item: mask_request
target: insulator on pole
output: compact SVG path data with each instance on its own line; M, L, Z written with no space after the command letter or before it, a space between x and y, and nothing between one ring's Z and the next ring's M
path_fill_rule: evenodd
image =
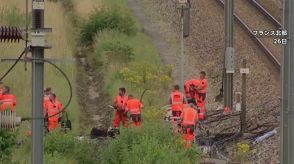
M21 118L19 117L17 117L15 112L9 111L5 110L7 111L0 111L0 129L7 129L12 130L14 131L16 127L20 125L21 123Z
M0 42L7 42L5 41L10 42L8 41L13 42L19 42L19 40L23 39L22 35L22 31L19 27L11 26L0 26Z

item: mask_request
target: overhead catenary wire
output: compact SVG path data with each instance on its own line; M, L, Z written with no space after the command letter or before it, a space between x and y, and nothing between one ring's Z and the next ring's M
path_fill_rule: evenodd
M3 81L6 77L15 67L19 62L23 56L25 53L26 55L26 52L31 48L28 47L27 46L19 56L12 66L1 76L0 81Z
M65 112L65 111L68 107L70 104L72 100L72 94L73 96L72 89L73 91L72 85L68 77L63 70L58 67L57 65L50 61L45 59L28 59L31 60L41 60L47 63L48 63L54 67L63 75L67 82L70 89L70 94L68 100L66 104L62 109L62 110L55 114L50 116L39 118L22 118L23 122L24 120L41 119L45 119L53 117L60 114L61 113ZM30 50L30 47L26 47L23 51L19 56L12 66L1 76L0 81L3 81L6 77L15 67L19 62L24 55Z
M26 0L26 31L25 35L26 33L25 47L28 47L28 28L29 23L28 19L29 21L28 7L28 0ZM27 71L27 62L25 62L25 71ZM25 59L27 56L27 52L25 55Z

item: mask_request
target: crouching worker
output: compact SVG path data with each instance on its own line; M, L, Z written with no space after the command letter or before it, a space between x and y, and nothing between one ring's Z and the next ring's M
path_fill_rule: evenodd
M10 88L8 86L4 86L2 89L2 94L0 98L1 106L1 111L6 111L4 110L10 109L10 111L14 112L14 108L16 105L16 100L15 95L14 95L10 93Z
M45 105L45 110L47 114L48 118L48 130L49 132L53 130L54 129L58 128L60 126L59 122L60 122L61 115L60 113L62 109L62 104L56 99L56 95L55 94L51 94L49 97L50 102L49 100Z
M134 98L133 95L129 95L128 98L128 100L126 106L126 112L130 112L130 116L133 122L133 123L136 127L140 127L142 123L141 113L141 109L145 106L140 102L140 100Z
M181 124L182 128L182 138L184 139L185 143L185 148L187 148L191 147L193 142L195 138L195 130L198 119L198 113L196 109L193 107L196 107L192 104L190 105L186 105L181 114L181 118L182 122Z

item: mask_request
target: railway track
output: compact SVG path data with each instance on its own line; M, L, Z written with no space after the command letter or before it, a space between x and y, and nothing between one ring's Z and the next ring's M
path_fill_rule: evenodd
M278 21L268 12L257 2L254 0L244 1L246 0L240 0L239 2L238 0L236 5L238 8L237 12L234 12L234 16L236 21L241 27L250 37L262 51L272 63L275 68L279 71L280 71L281 67L280 60L281 62L281 52L279 49L279 47L275 47L273 43L272 38L258 38L260 37L254 35L253 30L273 30L280 29L281 27ZM216 0L220 6L221 5L224 9L224 0ZM256 24L252 23L251 20L253 18L259 18L259 21L254 21L258 23ZM255 17L252 17L252 14L256 13L257 11L259 15Z
M250 3L261 12L264 16L268 18L268 20L272 22L276 27L276 28L280 28L278 29L282 28L282 24L273 16L259 3L255 0L249 0Z

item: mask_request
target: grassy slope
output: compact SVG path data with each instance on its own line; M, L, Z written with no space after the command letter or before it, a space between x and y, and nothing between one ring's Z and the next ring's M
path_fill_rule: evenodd
M64 16L63 10L59 4L46 1L45 26L53 28L53 33L49 34L47 41L54 47L49 50L45 50L45 58L57 58L61 59L66 58L71 58L73 53L73 30L69 21ZM28 70L24 72L24 64L20 62L16 67L7 77L4 81L5 85L11 86L12 91L17 97L17 102L16 111L18 116L25 117L31 117L31 64L28 62ZM45 71L45 86L51 86L54 90L60 100L65 104L67 100L69 93L67 84L63 76L54 68L46 64ZM74 131L77 131L76 127L78 127L78 105L76 100L77 98L75 92L75 75L76 71L74 63L57 63L65 72L71 80L74 89L73 100L69 108L69 116L73 123ZM1 43L0 46L1 54L0 58L5 57L16 58L24 46L23 42L13 44L9 43ZM17 17L24 17L25 5L25 1L11 0L7 1L1 0L0 9L5 10L15 7L20 10L22 14ZM13 153L18 154L13 157L16 161L24 161L20 163L30 163L30 157L29 148L25 148L23 149L16 149ZM24 122L20 128L19 138L23 138L26 131L30 129L30 122ZM12 63L2 62L0 71L0 75L2 75ZM8 19L0 19L1 20L0 24L8 25L9 23ZM26 141L29 142L30 138ZM5 16L4 12L3 16Z
M134 62L143 62L148 63L154 65L160 65L164 64L162 63L160 58L159 53L155 47L153 42L150 37L141 30L142 28L136 18L135 17L137 27L139 29L136 35L132 37L125 37L127 36L118 37L119 40L123 41L126 45L130 45L133 48L134 52ZM113 79L113 75L116 71L114 69L110 69L106 75L106 83L108 84L107 89L108 93L113 97L117 94L117 88L121 87L123 83L121 81ZM102 0L103 3L107 6L111 6L119 8L122 8L122 11L126 12L130 12L127 6L126 1L127 0L120 0L119 2L115 0ZM108 40L112 40L106 37L111 37L112 36L104 33L97 37L103 37ZM137 97L139 97L141 93L132 93ZM129 93L133 91L129 87ZM98 46L97 44L96 42L96 46Z
M50 36L49 40L55 48L46 52L48 57L69 57L72 53L72 49L71 45L75 45L69 40L74 38L74 36L64 34L68 31L70 35L72 29L69 22L59 15L63 15L62 10L59 5L47 2L46 9L48 11L52 11L46 18L46 25L53 27L54 33ZM14 73L20 75L17 77L12 74L7 79L6 83L11 85L18 97L26 97L26 99L19 99L18 102L19 102L17 110L19 115L28 116L30 113L28 109L31 105L29 99L31 91L30 85L31 75L30 71L23 73L23 65L19 65ZM140 31L135 37L127 37L122 39L134 48L135 57L135 61L143 61L151 64L162 65L159 55L153 44L152 40L147 35ZM112 6L119 6L126 9L125 11L129 12L126 8L126 1L124 0L116 1L118 0L85 0L82 2L79 0L72 0L74 1L77 14L83 18L87 18L90 13L101 6L102 4ZM62 101L67 95L66 88L62 87L66 85L61 76L56 76L56 79L53 79L56 71L46 66L46 85L51 84L56 81L59 83L54 83L55 91L59 96ZM106 82L110 82L107 88L108 93L112 96L116 95L117 89L122 85L121 81L115 80L112 79L114 71L112 70L106 73ZM30 163L30 156L27 152L29 151L30 147L24 147L26 148L16 150L13 154L20 154L13 158L17 161L23 161L20 163ZM48 163L70 163L76 163L66 157L57 156L53 157L46 155L45 158ZM67 64L60 65L70 76L73 83L75 78L74 79L75 70L74 66ZM77 125L77 101L74 100L71 106L71 115ZM22 45L17 45L18 49L14 48L12 52L8 48L4 51L10 54L17 54L21 49ZM14 4L18 4L15 0L5 3ZM18 79L25 79L24 82L18 82ZM0 45L1 51L7 44L5 45ZM19 83L12 83L12 81L16 81ZM135 96L140 96L138 92ZM13 86L22 86L17 88ZM0 69L0 73L4 72ZM22 90L18 89L20 88L25 88ZM29 123L25 126L29 127ZM1 66L5 64L1 63ZM141 26L137 23L139 27Z
M71 36L71 29L69 22L63 17L60 16L64 14L59 4L47 2L46 5L46 10L51 12L47 12L45 18L45 27L53 27L53 33L48 35L48 39L49 43L54 47L49 50L45 50L45 58L58 58L60 59L72 57L73 52L72 43L73 36ZM28 63L28 71L24 71L24 64L20 63L7 77L4 81L4 83L12 88L12 92L17 95L17 108L16 106L17 115L24 117L27 117L31 115L31 65L32 64ZM45 71L45 86L51 86L54 90L54 91L62 102L65 103L69 94L67 84L63 77L60 73L50 66L46 64ZM24 46L23 42L18 43L1 43L0 46L1 54L1 58L3 57L16 58L21 51ZM75 68L74 64L70 63L58 63L59 66L66 72L75 88ZM1 4L0 8L4 7L9 8L16 7L19 9L25 10L23 1L13 0L7 1L1 0ZM76 97L74 96L72 103L70 107L70 112L73 120L77 123L77 110ZM0 69L0 75L2 75L12 63L2 62L0 64L2 69ZM5 21L0 24L7 24L7 22ZM24 14L20 16L24 18ZM60 19L55 19L58 17Z

